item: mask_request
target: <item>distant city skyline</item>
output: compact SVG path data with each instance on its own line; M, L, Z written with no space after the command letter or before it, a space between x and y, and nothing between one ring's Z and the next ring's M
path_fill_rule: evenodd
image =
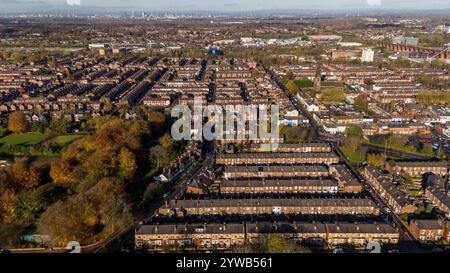
M182 12L197 11L233 12L246 11L271 10L324 10L329 11L334 10L338 11L349 10L422 10L433 10L446 9L450 8L450 0L431 0L427 1L411 0L322 0L318 1L302 0L224 0L220 1L200 0L154 0L150 1L142 0L111 0L107 1L99 0L1 0L2 6L2 12L39 12L66 11L70 12L77 11L91 11L95 12L100 11L106 12L121 11L130 11L134 10L139 11L159 12L164 11Z

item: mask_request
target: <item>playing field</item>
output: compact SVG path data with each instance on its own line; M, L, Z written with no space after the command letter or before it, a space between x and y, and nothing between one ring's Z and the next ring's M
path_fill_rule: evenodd
M85 135L61 135L63 136L58 136L51 140L57 143L59 145L65 145L69 144L74 141L83 137Z
M14 133L0 139L0 145L6 144L7 145L15 146L24 145L34 145L38 144L44 140L45 138L42 134L30 133Z

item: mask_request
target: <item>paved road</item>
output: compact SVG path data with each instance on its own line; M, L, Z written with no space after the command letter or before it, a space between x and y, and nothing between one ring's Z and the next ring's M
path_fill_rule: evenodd
M145 212L137 217L135 222L124 229L114 234L104 241L87 246L81 247L81 252L86 253L97 253L116 252L121 250L127 244L132 245L134 241L134 232L142 223L152 218L157 210L167 201L181 198L187 186L192 180L194 178L203 172L208 168L212 167L214 160L215 147L214 142L205 142L204 144L205 158L201 164L195 169L188 173L183 174L174 182L172 190L166 198L161 198L153 202L149 207L145 209ZM19 253L62 253L69 252L69 250L62 248L45 249L43 248L36 248L34 249L23 249L13 250L10 252Z
M214 142L204 142L206 156L202 163L195 169L189 173L184 174L174 182L173 188L169 195L164 199L158 200L145 210L147 211L136 219L138 220L124 230L112 236L106 241L98 245L96 245L91 248L84 248L82 252L92 252L96 253L103 252L113 252L120 251L124 244L129 244L134 242L134 232L141 224L141 223L149 220L154 216L157 209L164 205L165 202L168 201L181 198L188 184L197 176L212 166L214 159L214 153L215 149Z
M381 209L387 208L391 211L388 215L390 216L392 221L398 229L402 240L408 244L408 250L413 253L422 252L419 244L414 237L410 231L408 226L401 220L397 214L393 213L394 209L383 200L378 194L370 185L355 166L349 162L336 145L333 144L333 149L343 160L346 166L351 170L353 174L370 194L372 198L378 205Z
M296 97L290 95L286 88L272 70L266 68L267 72L277 84L289 97L291 101L298 111L308 118L314 134L314 139L330 143L332 145L333 149L340 157L344 162L345 165L351 170L354 175L370 194L373 200L377 203L380 208L389 208L391 212L389 215L399 231L402 241L407 244L409 251L414 253L423 251L418 243L410 231L408 226L399 218L399 216L392 212L393 210L375 191L361 174L357 168L348 161L337 146L337 139L327 135L320 127L309 112L305 109ZM399 152L388 149L387 152L394 156L398 156L406 158L427 158L427 157L401 152ZM384 152L386 150L372 145L367 145L369 148L381 150Z

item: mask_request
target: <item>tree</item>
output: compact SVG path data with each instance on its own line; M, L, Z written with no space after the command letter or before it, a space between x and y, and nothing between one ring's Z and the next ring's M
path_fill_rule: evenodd
M152 201L156 198L160 196L164 193L164 188L162 184L158 182L154 182L149 184L146 189L143 196L143 201L144 203L148 203Z
M385 165L386 161L386 159L384 155L380 154L367 154L367 163L370 165L377 167L382 167Z
M137 164L135 156L132 152L125 148L121 148L119 155L119 172L118 170L119 177L126 180L131 178L135 175L137 168Z
M109 100L106 100L108 101L104 102L103 106L103 110L107 113L110 113L112 111L113 107L113 103Z
M291 80L295 79L294 78L294 75L292 71L290 70L286 73L285 77L288 81Z
M173 149L174 141L172 137L168 134L164 134L159 140L160 145L165 149L168 151L171 151Z
M58 159L51 162L50 176L55 184L65 187L70 187L75 181L72 172L73 169L70 163L67 159Z
M22 53L18 51L15 51L11 56L12 59L14 64L16 64L22 61L23 61L24 57Z
M168 153L166 149L164 149L164 147L160 145L156 145L151 148L149 152L149 158L151 162L155 167L157 169L158 169L162 166L162 162L165 162L168 158Z
M14 223L10 223L12 224L4 224L0 225L0 249L5 249L18 247L21 241L21 236L24 231L24 227L21 225Z
M15 204L15 214L16 222L28 225L33 223L35 219L40 213L44 211L47 205L40 192L36 190L30 190L32 191L27 191L20 195Z
M295 80L290 80L286 83L286 87L290 94L295 95L300 91L300 89L296 84L294 81Z
M402 147L406 146L409 140L409 137L404 135L390 135L389 138L390 138L390 142L393 147Z
M5 50L2 54L2 58L5 60L8 60L9 59L11 55L10 52L6 51Z
M10 174L12 179L17 185L26 189L34 188L39 185L42 181L41 175L41 171L36 167L31 164L29 158L23 158L21 159L17 158L15 163L9 167Z
M268 252L271 253L285 253L286 249L286 246L284 237L282 235L274 234L275 235L270 234L268 238Z
M284 134L285 139L286 143L297 143L306 141L308 137L309 131L309 129L305 127L297 126L296 127L290 126L282 126L280 129L281 133Z
M93 155L83 162L83 167L86 169L89 176L95 179L99 179L110 176L114 176L118 170L118 163L117 154L110 150L102 150L98 149Z
M132 220L130 207L126 200L126 196L124 192L124 185L122 181L116 178L107 177L102 179L94 186L86 192L76 195L70 197L66 200L57 202L51 205L41 216L38 223L38 231L51 237L55 245L64 245L68 242L74 240L82 243L92 243L96 236L104 238L129 224Z
M450 106L450 94L449 90L445 91L424 90L419 92L417 99L417 101L421 104L428 106L437 105Z
M405 174L400 175L399 180L400 185L405 188L409 188L413 185L413 181L412 177L408 174L404 173Z
M25 114L22 112L14 112L9 115L8 124L8 130L15 133L20 133L27 132L29 127L29 123L26 118Z
M155 111L151 111L148 115L148 119L150 123L163 124L166 122L165 117L163 113Z
M343 144L343 148L349 150L347 151L355 152L357 151L361 144L361 138L357 136L347 136L344 140L342 144Z
M369 111L368 110L368 98L367 94L363 93L362 93L356 97L355 100L354 106L357 110L365 112Z
M54 120L50 123L49 128L53 133L60 134L67 134L72 126L72 123L68 120L63 118L59 118Z
M363 134L363 133L362 129L359 126L351 125L346 128L346 132L345 133L347 137L351 137L354 136L362 138Z
M77 241L82 243L95 234L95 229L96 221L93 222L92 219L95 219L94 211L90 208L89 200L84 196L80 195L76 195L65 201L59 201L50 206L42 215L39 220L38 227L39 231L47 235L51 236L53 243L57 245L64 245L71 241Z
M13 220L15 213L15 208L14 204L17 198L17 192L13 184L13 182L9 174L4 170L0 170L0 227L2 223L9 223Z

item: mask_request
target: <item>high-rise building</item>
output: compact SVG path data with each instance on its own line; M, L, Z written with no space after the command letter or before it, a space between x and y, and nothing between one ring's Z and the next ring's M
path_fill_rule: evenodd
M374 58L374 50L372 49L365 49L362 51L362 55L361 60L363 62L373 62Z

